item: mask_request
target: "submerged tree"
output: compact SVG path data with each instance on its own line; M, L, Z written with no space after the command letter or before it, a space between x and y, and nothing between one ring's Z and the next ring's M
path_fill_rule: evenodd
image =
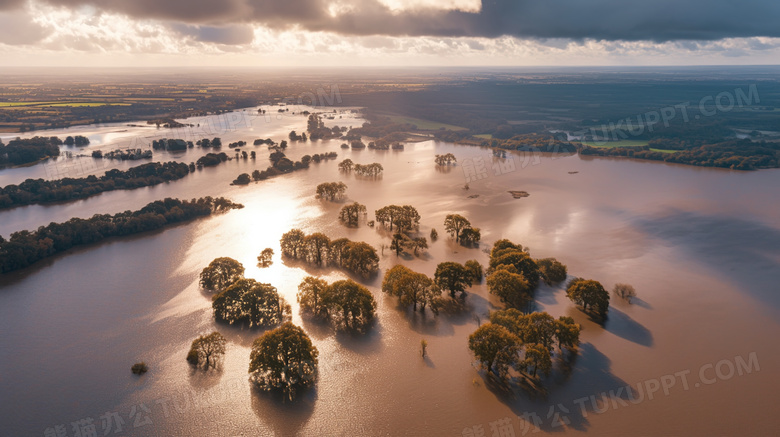
M613 289L613 291L616 295L625 300L629 303L631 303L633 298L636 297L636 292L633 286L628 284L620 283L616 283Z
M237 323L246 323L249 327L256 326L267 327L277 325L289 319L291 311L290 305L278 294L277 289L270 284L260 283L252 279L240 279L220 293L214 296L212 306L216 318L232 324Z
M342 182L327 182L319 184L316 188L316 197L326 200L333 201L342 198L347 188L346 184Z
M366 206L356 202L343 206L340 212L339 217L341 221L347 224L347 226L357 227L359 221L360 215L366 213Z
M326 309L330 318L338 328L360 332L366 332L376 317L376 302L370 291L365 287L351 280L347 279L334 282L328 286L322 296L322 302Z
M460 241L462 229L471 228L470 222L464 217L460 215L456 214L448 214L445 219L444 224L445 231L455 238L456 242Z
M476 260L469 260L463 265L468 271L471 275L472 283L479 283L482 281L484 274L482 265Z
M216 366L219 360L226 353L226 339L219 332L215 331L209 334L200 336L193 341L187 357L187 361L196 366L201 365L206 369Z
M576 278L569 282L566 291L567 296L576 304L582 307L583 311L603 319L607 314L609 305L610 295L598 281Z
M200 278L199 282L201 287L210 291L218 291L222 290L243 277L245 269L242 264L233 258L225 257L221 257L213 260L200 274Z
M535 261L538 266L540 275L541 277L547 285L553 285L565 281L567 274L567 267L554 258L545 258L536 260Z
M502 378L506 377L510 367L512 367L517 363L522 344L520 340L508 330L502 326L491 323L481 325L469 338L469 348L477 359L484 365L487 370Z
M287 322L278 328L266 333L254 341L251 352L249 370L251 380L263 390L270 391L277 390L286 395L289 399L293 399L303 390L313 387L317 379L318 351L304 331L290 322Z
M522 309L526 308L533 301L532 291L528 282L522 274L518 273L511 264L510 267L502 266L489 274L486 282L490 293L497 296L506 305L511 308Z
M382 285L382 291L400 298L400 304L407 306L411 304L416 312L419 303L421 312L428 306L434 313L438 313L439 302L442 291L431 279L424 274L416 272L402 265L396 265L386 272Z
M461 264L454 262L443 262L438 264L434 276L434 281L440 288L449 292L452 298L456 298L456 293L460 293L461 297L465 294L465 288L471 285L471 275L467 269Z
M272 264L272 260L274 253L273 249L269 248L265 248L258 257L258 264L262 267L267 267Z
M435 155L435 161L436 165L441 166L445 166L453 164L457 162L457 160L455 156L451 153L446 153L448 154L439 155Z
M312 276L308 276L298 285L298 290L297 299L300 305L302 312L317 317L326 316L327 310L322 303L322 297L329 284L324 280Z

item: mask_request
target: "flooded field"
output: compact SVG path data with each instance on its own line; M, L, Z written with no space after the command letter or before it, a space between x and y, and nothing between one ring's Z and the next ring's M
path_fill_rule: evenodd
M36 134L89 136L93 144L75 153L143 146L152 138L221 137L224 143L245 139L258 154L257 161L234 160L166 184L129 191L108 192L76 203L24 207L0 212L0 235L72 218L137 209L154 200L171 197L227 196L247 208L154 232L74 250L0 278L0 435L36 436L61 424L74 436L72 423L92 418L100 436L109 421L129 435L483 435L511 427L517 436L536 431L559 435L770 435L776 432L779 352L774 339L780 332L780 194L780 170L744 172L618 159L513 154L505 160L492 157L490 150L432 141L407 144L405 151L341 150L339 140L289 144L287 154L293 161L306 154L336 151L339 159L240 188L229 184L238 174L269 166L267 147L251 145L255 138L285 139L290 130L304 131L307 119L298 115L258 117L252 108L225 129L194 134L120 125L88 126ZM555 257L567 265L570 275L596 279L609 289L617 282L633 284L640 298L631 305L613 298L606 324L593 324L566 298L563 288L540 286L535 306L555 316L570 315L583 326L579 355L569 372L557 371L544 380L545 392L506 392L487 383L467 347L467 338L489 311L503 307L481 284L470 287L464 314L421 315L398 307L396 299L380 293L382 273L399 262L432 277L438 262L476 259L487 265L487 247L504 237L529 247L534 258ZM275 285L293 307L293 321L305 329L321 353L318 388L300 402L286 405L253 390L247 378L250 345L263 331L220 325L213 320L209 295L198 288L197 275L214 257L230 256L245 264L246 276ZM329 281L348 277L338 270L309 268L280 259L279 237L293 227L368 242L380 251L380 276L364 282L378 301L378 324L365 338L333 334L330 330L301 319L295 299L298 284L307 274L321 275ZM337 220L341 203L322 202L313 196L317 183L341 180L348 185L347 200L366 204L369 213L388 204L412 204L421 213L421 235L436 227L441 237L420 257L398 257L389 249L390 234L376 227L347 228ZM193 371L184 359L192 339L218 328L230 341L223 367L217 372ZM76 169L59 162L0 171L0 185L51 175L78 177L107 170L87 157ZM483 231L481 248L462 248L445 236L442 222L447 213L460 213ZM336 163L345 158L361 163L380 162L385 172L376 179L340 173ZM207 152L197 148L179 154L155 153L155 160L192 162ZM461 164L444 170L433 165L434 154L453 153ZM277 253L270 268L255 267L257 254L268 246ZM342 113L325 123L349 126L363 123L353 113ZM129 372L130 365L141 359L151 371L139 378ZM420 339L428 340L428 359L419 357ZM528 191L528 198L512 199L509 190ZM110 162L124 169L142 162ZM627 385L643 396L625 397ZM214 123L214 119L196 118L187 123ZM466 175L478 176L465 191Z

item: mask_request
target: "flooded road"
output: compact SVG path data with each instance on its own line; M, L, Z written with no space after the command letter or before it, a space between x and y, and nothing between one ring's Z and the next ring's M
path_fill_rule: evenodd
M73 436L73 423L92 418L98 434L119 424L128 435L481 435L511 427L518 436L535 430L558 435L771 435L778 426L774 396L780 390L778 336L780 265L780 171L741 172L628 160L514 154L504 161L492 157L489 150L430 141L407 145L404 151L344 150L340 141L292 143L286 154L294 160L305 154L337 151L338 159L242 188L228 185L240 173L268 167L268 150L251 145L254 138L285 139L290 130L305 130L304 116L271 117L219 132L224 144L243 139L258 153L257 161L231 161L170 183L136 190L110 192L69 204L26 207L0 212L0 235L78 217L135 209L163 197L227 196L247 208L155 232L71 251L0 279L0 435L39 436L61 424ZM579 356L569 372L556 371L545 382L546 392L505 392L486 383L467 347L467 339L490 310L502 307L481 283L470 288L466 313L440 316L413 314L379 291L383 272L398 262L432 276L439 261L476 259L487 265L486 248L502 237L530 246L532 257L555 257L567 265L570 275L600 280L608 290L617 282L633 284L640 298L632 306L614 298L604 327L588 320L566 297L562 287L540 287L536 297L537 309L575 318L583 327ZM218 255L241 260L249 277L275 285L293 307L293 322L302 325L320 351L320 379L316 390L300 403L284 405L254 391L247 380L250 345L262 331L219 325L213 320L209 296L196 285L199 271ZM341 271L304 268L280 259L279 237L293 227L372 243L380 252L380 276L365 283L378 301L378 325L364 338L353 338L301 320L295 298L298 283L308 274L321 275L329 281L347 277ZM340 180L348 184L347 200L366 204L369 213L388 204L413 204L421 214L421 236L435 227L441 236L424 255L397 257L389 250L390 235L377 228L348 229L337 221L340 205L313 198L317 183ZM228 351L220 372L195 372L184 360L192 339L216 328L228 338ZM91 126L67 130L95 138L87 149L125 147L141 138L177 137L151 127ZM444 234L443 219L449 213L460 213L482 230L483 245L473 250L457 246ZM377 180L339 173L336 163L345 158L364 164L378 161L386 170ZM28 177L46 177L45 163L30 167L0 171L0 184L18 183ZM155 154L155 160L194 161L206 151L196 148L179 155ZM435 168L433 156L453 152L461 165L446 169ZM276 253L272 267L256 268L256 255L268 246ZM139 379L128 367L143 359L151 370ZM326 120L327 124L357 125L362 121L344 113L344 119ZM643 395L630 400L617 392L629 385ZM507 190L526 190L531 197L514 200ZM419 343L428 340L428 359L420 358ZM121 140L107 133L125 129ZM141 163L117 162L120 169ZM465 190L466 175L476 176Z

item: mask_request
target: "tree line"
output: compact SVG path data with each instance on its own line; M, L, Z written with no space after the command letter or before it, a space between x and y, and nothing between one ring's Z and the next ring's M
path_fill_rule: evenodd
M336 266L362 277L369 277L377 272L379 260L376 249L364 242L353 242L346 238L341 238L333 240L321 233L315 233L308 235L298 229L293 229L283 235L280 241L282 254L289 258L302 261L318 267Z
M17 138L9 141L7 145L0 142L0 167L4 167L10 165L21 165L36 162L45 158L59 156L60 152L59 146L63 144L62 140L57 137L48 137L36 136L36 137L25 139Z
M254 170L251 175L247 173L240 174L232 183L234 185L246 185L253 181L261 181L278 175L308 168L311 162L317 163L336 158L337 154L333 152L311 155L304 155L300 161L292 162L280 149L271 153L270 157L272 165L264 170Z
M130 235L162 228L169 225L244 206L222 197L204 197L188 201L170 198L153 202L136 211L128 211L112 215L106 214L97 214L88 219L74 218L62 223L52 223L32 231L23 230L11 234L7 241L0 235L0 272L9 272L26 267L40 260L80 245L94 244L110 237Z
M311 276L306 276L298 288L297 299L300 304L302 314L317 320L329 323L339 330L345 330L355 332L366 332L371 326L376 317L376 302L371 292L365 287L350 279L336 281L330 284L324 280Z
M136 166L124 171L116 169L109 170L102 176L91 175L81 178L66 178L48 181L43 179L28 179L18 185L11 184L5 187L0 187L0 209L35 204L43 204L80 199L84 199L103 192L152 186L166 182L178 180L184 177L194 170L194 164L191 168L188 164L170 161L165 163L154 162Z

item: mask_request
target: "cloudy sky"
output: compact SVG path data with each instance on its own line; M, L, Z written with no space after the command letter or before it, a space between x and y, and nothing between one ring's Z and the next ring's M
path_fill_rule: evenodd
M693 65L714 64L747 65L780 63L780 0L347 0L0 0L0 54L4 66L214 66L393 65Z

